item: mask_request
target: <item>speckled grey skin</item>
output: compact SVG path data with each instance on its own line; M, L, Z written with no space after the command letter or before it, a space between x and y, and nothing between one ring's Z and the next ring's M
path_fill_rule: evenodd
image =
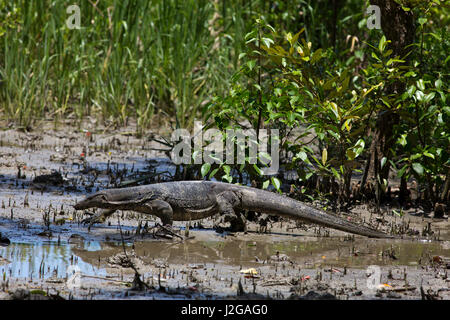
M172 225L173 221L186 221L206 218L218 213L224 215L235 215L235 209L238 213L242 209L265 213L278 215L336 229L347 232L375 238L395 238L386 234L363 226L357 225L290 198L276 193L254 188L218 182L202 181L177 181L134 187L103 190L87 197L73 206L77 210L86 209L96 207L110 210L96 215L89 219L91 225L96 222L104 222L106 217L110 215L116 210L130 210L154 215L160 218L163 224ZM239 213L235 216L239 217Z

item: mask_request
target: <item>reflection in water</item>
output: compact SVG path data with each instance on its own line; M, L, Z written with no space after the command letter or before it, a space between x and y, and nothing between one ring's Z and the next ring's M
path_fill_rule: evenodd
M161 241L143 241L134 243L135 253L146 263L151 263L152 259L161 258L171 264L186 264L209 263L236 266L248 265L266 260L278 252L288 256L289 260L299 265L308 265L312 267L321 265L363 268L371 264L382 265L413 265L425 258L424 262L433 255L450 256L450 247L447 242L395 241L390 241L363 239L356 241L340 241L335 238L312 239L307 241L292 240L288 241L266 236L263 240L253 241L249 240L231 239L215 241L188 241L181 243L177 243ZM107 258L124 251L121 243L86 241L76 244L58 244L54 242L22 243L13 243L7 247L0 248L0 256L4 259L8 259L11 263L0 265L1 275L4 271L8 277L30 278L35 279L40 277L44 278L55 277L66 278L67 269L72 265L78 267L82 274L94 276L106 276L105 262ZM126 247L130 253L132 243L128 243Z
M40 242L36 243L12 243L6 247L0 247L0 255L11 262L7 264L0 265L0 271L2 275L5 272L8 277L19 278L27 278L36 279L40 277L45 278L55 277L62 278L66 277L68 267L72 265L78 267L82 274L102 276L106 275L106 271L83 261L80 257L73 255L72 250L73 245L67 244L58 244L55 242ZM80 245L82 248L89 251L102 249L100 243L91 241Z
M372 264L383 265L416 265L421 258L426 259L432 255L450 256L450 249L442 242L398 241L390 241L366 239L360 239L354 242L350 241L339 241L335 238L312 239L311 241L271 241L268 236L266 241L233 240L223 241L191 241L178 244L170 244L162 242L154 243L143 242L134 244L136 253L139 257L154 258L164 258L169 263L181 264L186 263L219 263L237 266L267 260L278 252L288 256L289 260L298 264L309 263L362 268Z

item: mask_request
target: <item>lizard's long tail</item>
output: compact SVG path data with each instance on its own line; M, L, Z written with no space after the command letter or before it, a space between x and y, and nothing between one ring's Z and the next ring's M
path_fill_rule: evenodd
M244 187L240 190L245 194L242 198L242 207L245 209L260 212L271 213L316 224L336 229L347 232L375 238L394 238L396 237L369 228L364 226L355 224L305 204L299 201L267 191L261 190L256 191L251 188Z

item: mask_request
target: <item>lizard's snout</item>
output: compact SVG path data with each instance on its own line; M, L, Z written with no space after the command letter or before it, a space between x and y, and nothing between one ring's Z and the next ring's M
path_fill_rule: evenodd
M88 208L92 207L92 199L88 198L86 198L78 202L72 207L76 210L90 209Z
M74 205L73 204L74 209L79 210L88 209L94 207L102 207L105 203L107 200L106 195L97 193L95 194L87 197Z
M76 210L80 210L85 209L84 204L83 206L83 201L81 202L79 202L74 205L73 206L74 209Z

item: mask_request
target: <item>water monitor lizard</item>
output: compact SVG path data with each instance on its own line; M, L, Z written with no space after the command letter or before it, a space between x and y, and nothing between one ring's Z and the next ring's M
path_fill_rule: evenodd
M163 224L172 225L173 221L187 221L205 218L218 214L237 217L241 220L240 210L248 210L277 215L336 229L347 232L375 238L394 238L394 237L379 231L374 230L364 226L355 224L285 196L272 192L254 188L218 182L204 181L175 181L133 187L101 190L89 196L74 205L75 210L79 210L97 207L110 210L97 214L90 219L90 224L103 221L116 210L130 210L142 213L154 215L160 218Z

